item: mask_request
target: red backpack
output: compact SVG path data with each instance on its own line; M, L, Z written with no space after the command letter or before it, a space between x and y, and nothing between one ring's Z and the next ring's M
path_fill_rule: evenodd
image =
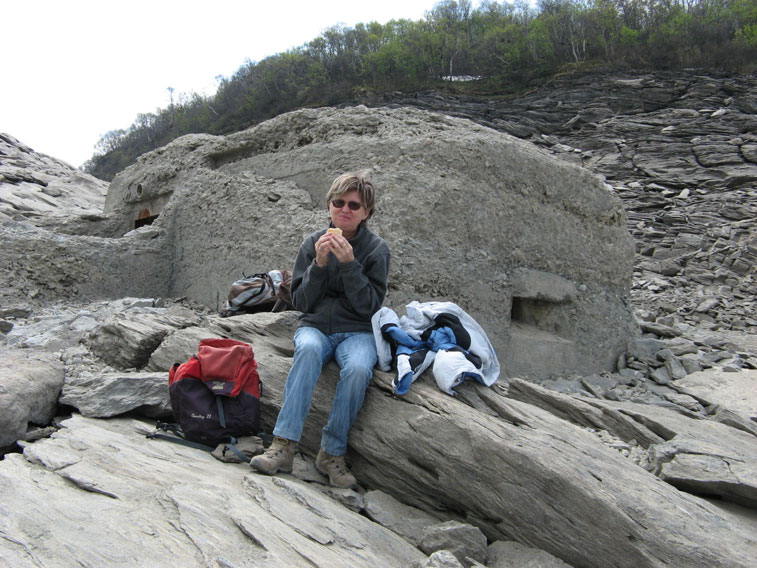
M232 339L213 338L200 340L197 353L185 363L173 365L169 372L169 391L173 416L181 430L183 439L213 447L224 442L235 442L236 437L256 435L259 431L260 417L260 400L262 388L252 347L246 343Z

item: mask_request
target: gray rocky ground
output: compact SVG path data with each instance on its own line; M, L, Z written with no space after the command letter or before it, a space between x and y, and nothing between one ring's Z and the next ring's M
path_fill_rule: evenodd
M601 175L628 212L620 219L634 237L636 254L627 264L611 258L620 275L617 295L630 303L640 330L626 335L609 368L584 373L559 371L520 377L510 372L490 389L466 382L452 398L421 380L402 398L391 394L391 374L377 372L351 440L349 458L361 486L358 491L329 489L312 464L337 369L326 368L292 475L266 479L217 451L214 455L145 437L157 419L169 416L165 370L190 356L201 337L232 336L252 343L265 385L264 424L272 425L291 356L292 312L219 318L208 286L171 294L159 264L174 263L173 291L192 279L180 272L200 259L221 287L240 267L208 256L185 235L202 215L225 215L223 204L242 195L236 186L253 187L260 198L243 197L252 216L235 227L254 227L256 210L276 215L282 242L267 258L283 262L298 243L285 229L303 233L319 223L321 189L330 171L348 162L340 130L380 130L386 144L362 134L368 159L389 192L380 213L405 223L375 222L401 252L393 298L397 305L423 294L473 300L435 273L432 288L412 276L432 248L450 239L457 265L477 268L481 251L509 277L487 299L517 303L535 318L538 297L552 301L608 287L609 277L597 277L590 255L575 255L573 272L560 269L549 238L527 233L543 264L521 266L500 241L469 241L445 231L437 242L409 222L417 212L405 213L406 180L454 179L434 182L442 214L459 186L483 200L476 187L509 175L502 189L523 195L515 211L561 205L559 239L581 239L566 227L576 220L591 233L597 193L579 194L585 177L505 138L509 153L491 154L486 131L412 112L374 114L364 109L294 114L229 139L189 138L147 157L115 181L106 206L106 185L5 135L0 138L0 213L5 273L1 280L0 444L10 451L0 464L0 561L11 566L364 566L750 566L757 555L757 472L754 307L754 85L751 78L719 78L693 74L631 77L596 75L558 81L517 101L476 102L421 94L412 101L509 132ZM161 220L131 232L128 200L160 210ZM559 319L587 327L580 300ZM495 324L511 325L512 305L502 317L481 320L506 345ZM547 190L537 200L526 176L539 170ZM554 353L566 343L529 331ZM261 441L251 438L243 446L251 454L262 449ZM562 197L555 181L563 176L572 192ZM586 240L600 265L610 257ZM589 200L573 210L564 205L571 196ZM234 219L227 215L211 233L228 239L221 227ZM612 323L591 320L595 335ZM553 220L549 213L539 220L543 233ZM288 180L285 163L300 159ZM245 246L256 254L255 240L245 236ZM486 163L504 158L501 170Z

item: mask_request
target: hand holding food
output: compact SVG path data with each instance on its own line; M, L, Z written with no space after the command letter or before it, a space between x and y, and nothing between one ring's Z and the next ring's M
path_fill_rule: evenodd
M339 262L344 263L354 259L352 247L347 239L343 237L342 230L331 226L318 240L315 245L316 257L316 264L321 267L325 267L328 262L328 253L330 252L334 254Z

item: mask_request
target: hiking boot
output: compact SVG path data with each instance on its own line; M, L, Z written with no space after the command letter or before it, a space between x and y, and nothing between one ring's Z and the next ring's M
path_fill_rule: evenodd
M315 462L316 468L319 472L329 477L329 481L332 486L344 488L349 488L357 485L357 480L351 473L346 465L344 456L333 456L326 453L321 449L318 454Z
M263 454L255 456L251 459L250 466L259 472L268 475L273 475L280 471L291 474L296 446L296 442L275 436L270 446Z

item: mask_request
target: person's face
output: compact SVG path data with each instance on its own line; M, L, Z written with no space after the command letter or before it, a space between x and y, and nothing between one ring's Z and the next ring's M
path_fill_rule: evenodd
M362 221L368 217L368 212L362 203L358 191L352 190L343 194L329 202L329 211L331 219L335 227L342 229L343 232L349 235L354 234ZM342 207L336 207L341 203ZM352 209L358 205L358 209Z

